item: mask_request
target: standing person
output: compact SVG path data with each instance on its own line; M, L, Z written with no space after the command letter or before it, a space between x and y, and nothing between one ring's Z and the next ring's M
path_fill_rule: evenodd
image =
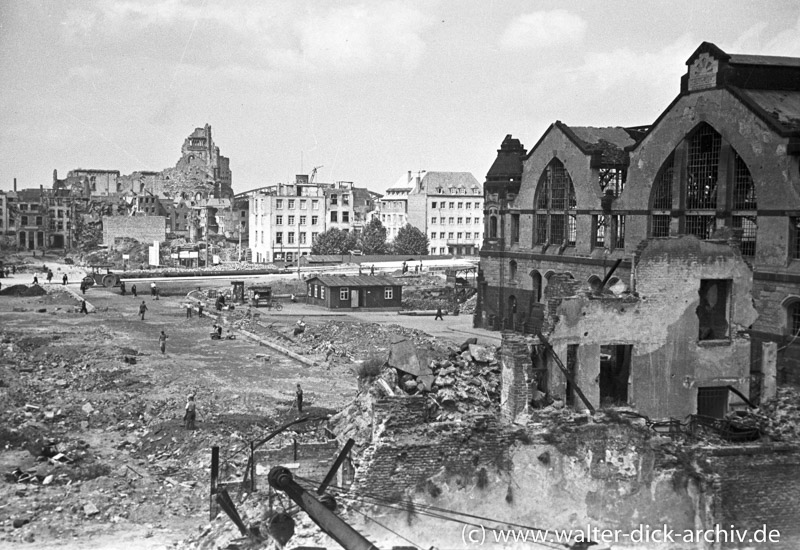
M303 392L301 388L301 386L298 382L296 392L296 403L299 415L300 414L302 414L303 400Z
M198 305L198 317L202 317L203 316L203 312L204 304L205 303L201 302Z
M145 316L145 313L148 309L145 303L145 301L142 301L141 305L139 307L139 315L141 316L141 320L143 321Z
M370 268L370 275L374 275L375 271L375 267L373 263Z
M402 274L408 273L407 272L408 269L406 261L404 261L402 265Z
M192 318L192 314L193 312L191 303L187 303L186 306L186 318Z
M433 320L443 320L443 313L441 307L438 307L436 313L435 319Z
M46 278L48 284L50 284L52 280L53 276L53 272L50 270L48 270Z
M121 295L124 296L126 295L126 286L124 281L121 281L120 283L120 287Z
M184 422L184 427L189 430L195 430L196 408L195 398L196 394L196 389L192 394L188 395L187 402L185 407Z
M65 285L67 284L68 278L66 274L67 273L65 273L62 278L62 285L66 286Z
M159 346L162 354L166 353L165 352L167 336L164 330L162 330L159 336Z
M153 298L155 298L156 294L156 284L155 282L151 282L150 286L151 296Z
M81 303L80 313L88 314L87 306L86 304L86 300L82 300Z
M133 296L133 297L137 297L137 289L136 284L133 284L131 288L131 292Z
M85 295L86 288L86 284L85 282L81 282L80 289L82 293L83 294Z
M35 273L34 275L33 282L34 285L38 285L38 277Z

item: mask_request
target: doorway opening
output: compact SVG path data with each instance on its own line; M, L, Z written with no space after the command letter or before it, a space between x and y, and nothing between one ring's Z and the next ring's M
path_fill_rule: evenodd
M615 406L628 404L628 392L632 351L633 345L601 345L600 354L600 372L599 381L600 402L601 406Z

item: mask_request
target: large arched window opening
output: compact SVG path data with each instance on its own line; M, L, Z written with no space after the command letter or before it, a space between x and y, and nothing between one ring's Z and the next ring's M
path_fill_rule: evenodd
M536 304L541 301L542 293L542 277L539 272L534 270L530 273L532 281L532 288L533 298Z
M489 224L488 233L490 238L498 238L498 223L497 216L493 214L489 216L489 221L488 219Z
M790 296L782 302L786 312L786 334L791 337L800 337L800 299L796 296Z
M704 240L709 239L717 228L719 211L729 211L725 220L727 226L742 230L742 255L749 257L755 256L757 225L756 213L757 205L755 186L749 169L744 161L727 141L710 125L703 122L668 156L658 173L651 193L650 210L650 237L669 237L671 217L678 218L678 233L690 234Z
M574 246L576 242L576 199L573 185L569 174L562 163L557 159L553 159L544 170L538 183L535 201L535 213L534 244L549 244Z

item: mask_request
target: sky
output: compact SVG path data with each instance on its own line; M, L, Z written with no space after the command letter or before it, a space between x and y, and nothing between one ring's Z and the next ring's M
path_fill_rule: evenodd
M16 177L19 189L51 185L53 169L63 178L70 169L161 170L176 164L184 140L194 129L210 123L215 143L230 160L235 193L293 179L318 167L317 182L349 181L382 193L409 171L467 171L482 182L505 135L512 134L529 149L556 119L573 126L637 126L652 123L677 95L686 60L703 41L713 42L726 52L800 57L800 3L795 0L546 1L486 0L443 1L207 0L1 0L0 5L0 190L10 190Z

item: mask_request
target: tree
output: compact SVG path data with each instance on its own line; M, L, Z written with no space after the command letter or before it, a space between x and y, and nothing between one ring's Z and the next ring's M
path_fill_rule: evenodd
M318 235L313 241L311 253L315 255L328 255L345 254L356 247L357 242L355 236L351 233L334 228Z
M393 241L393 254L400 254L428 255L429 251L429 242L427 236L417 228L407 224L399 230Z
M363 253L368 255L375 254L384 254L386 251L386 239L387 233L386 229L382 224L380 220L376 217L371 220L366 226L360 236L359 246Z

